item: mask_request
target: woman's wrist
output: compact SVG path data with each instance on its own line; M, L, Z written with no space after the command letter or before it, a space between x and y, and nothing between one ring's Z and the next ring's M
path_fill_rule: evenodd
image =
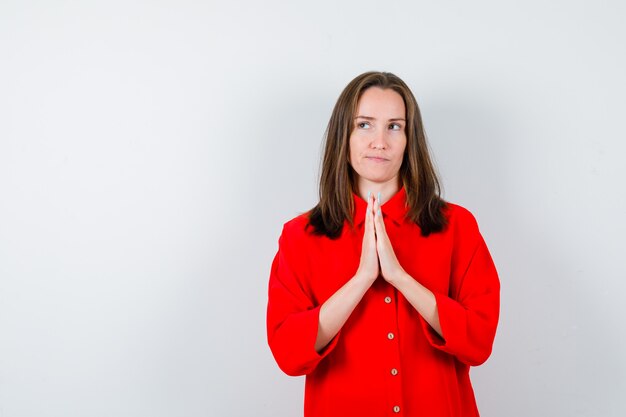
M386 281L397 289L410 280L412 280L412 277L401 268L399 270L390 275Z
M357 271L353 278L355 280L358 282L361 282L365 284L370 285L375 281L378 276L379 275L374 275L374 276L370 273L366 273L363 271L357 270Z

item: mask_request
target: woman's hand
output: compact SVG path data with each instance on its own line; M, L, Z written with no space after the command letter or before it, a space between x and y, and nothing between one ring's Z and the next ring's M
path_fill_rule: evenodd
M389 238L386 232L383 216L380 207L380 192L375 200L373 221L376 235L376 248L382 276L386 281L395 286L396 283L406 274L399 262L396 256Z
M346 283L342 287L323 303L319 313L318 330L314 348L319 354L337 334L363 296L380 274L379 262L377 252L374 219L374 199L370 192L367 199L368 203L365 221L364 233L360 263L355 276Z
M369 282L374 282L380 273L379 260L377 252L377 246L376 233L374 221L375 215L374 208L375 204L374 196L370 193L368 193L366 215L364 225L364 234L362 244L362 249L359 267L356 274Z
M365 218L361 257L357 275L372 283L380 274L388 282L393 285L402 278L405 273L396 256L389 238L386 231L382 213L380 209L380 193L375 197L372 193L368 193L366 214Z
M380 208L380 194L376 200L374 222L376 234L376 240L377 252L381 270L381 274L385 280L399 291L438 334L443 337L438 311L437 301L435 296L429 289L425 287L406 273L398 261L386 231L385 226Z

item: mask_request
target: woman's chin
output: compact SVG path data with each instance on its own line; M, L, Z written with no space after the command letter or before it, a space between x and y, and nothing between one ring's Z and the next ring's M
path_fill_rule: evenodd
M383 184L392 181L397 176L383 175L362 175L364 176L359 176L359 179L363 181L372 183Z

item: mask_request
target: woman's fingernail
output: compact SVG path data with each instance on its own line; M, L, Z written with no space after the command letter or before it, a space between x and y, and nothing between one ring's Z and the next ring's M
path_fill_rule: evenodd
M368 191L367 198L368 202L371 194L371 191Z
M378 216L381 216L381 209L379 208L377 212Z
M381 193L382 192L378 192L378 194L377 198L379 202L380 205Z

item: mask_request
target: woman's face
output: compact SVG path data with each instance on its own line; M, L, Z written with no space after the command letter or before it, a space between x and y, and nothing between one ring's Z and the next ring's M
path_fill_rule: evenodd
M406 146L405 120L406 114L404 102L401 96L395 90L372 87L364 91L358 103L353 130L349 139L349 160L350 164L358 176L358 185L360 189L373 183L380 185L391 182L398 183L398 176Z

